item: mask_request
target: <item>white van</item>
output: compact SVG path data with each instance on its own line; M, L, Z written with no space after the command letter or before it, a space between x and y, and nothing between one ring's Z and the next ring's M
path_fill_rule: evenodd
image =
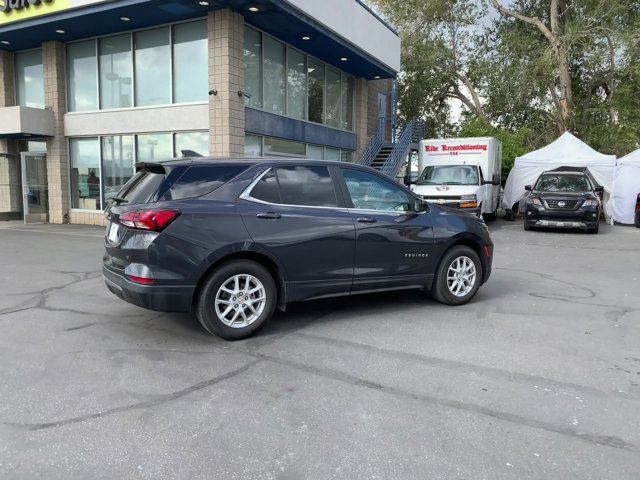
M493 137L481 137L479 138L432 139L421 140L419 155L419 176L412 190L427 201L467 210L479 216L481 215L490 220L495 219L500 200L501 168L502 147L500 141Z

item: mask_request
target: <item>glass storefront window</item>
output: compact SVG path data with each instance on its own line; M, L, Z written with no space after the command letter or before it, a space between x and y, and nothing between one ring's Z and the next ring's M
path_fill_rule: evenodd
M262 50L261 33L248 27L245 27L244 34L244 53L245 93L250 97L245 97L246 106L257 108L262 108Z
M258 157L262 155L262 137L254 135L245 135L244 154L248 157Z
M267 36L264 37L264 109L270 112L283 115L285 111L285 45Z
M308 61L308 119L313 122L319 123L323 123L324 101L324 92L325 70L324 64L321 63L309 58Z
M287 115L297 119L305 119L306 70L306 59L305 55L298 51L287 47Z
M94 210L101 210L100 193L101 189L100 176L100 146L98 138L95 138L74 138L69 140L70 150L71 174L70 176L72 208Z
M134 34L135 84L135 106L164 105L171 103L171 63L170 32L168 26L156 29L140 31Z
M173 158L173 146L172 135L169 133L159 133L157 134L142 134L137 136L136 158L139 163L141 161L166 160Z
M15 54L15 63L17 86L17 105L36 108L44 108L44 75L42 57L42 51L39 49Z
M309 144L308 146L307 144L307 157L314 160L323 160L324 158L324 149L322 146L314 145Z
M69 98L68 105L69 111L86 111L98 109L97 87L98 83L97 74L96 41L94 40L80 42L68 44L67 53L68 83Z
M114 196L115 196L124 185L134 174L134 147L133 136L129 135L123 136L110 136L101 138L102 156L102 176L103 200L105 204Z
M100 106L104 109L132 107L132 79L133 73L131 47L131 35L125 34L99 39L99 46L100 58L99 62L100 70Z
M175 157L182 157L182 150L191 150L203 156L209 156L209 132L181 132L175 134Z
M245 97L245 105L301 120L306 120L353 132L354 96L355 82L354 78L306 55L265 34L245 25L244 52L245 92L249 97Z
M325 147L324 159L330 161L340 161L341 158L339 149L329 148L330 147Z
M331 68L326 68L326 96L325 123L329 126L339 128L340 124L341 89L341 76L339 72Z
M173 74L174 102L178 103L191 102L206 102L208 98L208 45L206 21L202 20L173 26Z
M306 155L306 146L304 143L269 137L264 137L264 150L263 152L264 156L298 156L302 157Z
M355 83L354 78L344 74L342 74L342 79L341 83L342 91L341 98L342 96L341 119L341 128L347 130L353 130L353 119L354 97L354 93Z
M341 150L341 161L344 162L353 163L354 161L354 153L353 151Z

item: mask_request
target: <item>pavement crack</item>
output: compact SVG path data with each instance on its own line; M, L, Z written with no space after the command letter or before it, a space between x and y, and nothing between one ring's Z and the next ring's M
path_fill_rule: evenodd
M38 423L34 424L28 423L12 423L4 422L5 425L29 431L35 431L59 427L83 422L89 420L105 417L124 412L149 408L167 403L212 386L234 377L246 371L262 361L256 360L241 367L208 380L200 382L183 389L163 395L159 395L154 399L121 406L99 412L91 413L75 417L50 422Z
M403 398L408 398L416 401L443 406L454 409L479 414L507 422L521 425L579 439L588 443L620 449L635 451L635 447L618 437L614 436L599 435L581 432L569 427L560 426L555 424L489 408L481 405L417 393L409 390L388 386L332 369L314 366L265 354L243 352L274 363L287 366L301 371L340 382L373 390Z
M332 338L301 332L294 332L295 335L304 338L329 345L336 345L397 359L450 370L469 372L511 382L517 382L527 385L543 385L562 390L570 390L603 398L619 398L621 396L583 385L555 380L540 376L510 371L492 367L475 365L455 360L446 359L408 352L387 349L367 344L363 344L341 339Z

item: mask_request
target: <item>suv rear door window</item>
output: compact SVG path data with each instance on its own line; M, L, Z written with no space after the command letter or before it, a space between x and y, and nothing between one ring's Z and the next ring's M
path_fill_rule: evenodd
M282 203L280 200L280 195L277 178L274 170L272 169L267 172L253 188L250 195L254 198L265 202L277 204Z
M199 197L210 193L238 175L248 167L244 165L209 165L207 166L191 166L178 180L163 197L162 200L178 200Z
M276 172L280 189L281 202L284 204L306 206L322 206L333 207L337 206L337 198L333 181L330 175L327 167L317 166L308 167L304 166L292 166L288 167L280 167L276 168Z
M252 198L270 203L301 206L316 206L337 207L337 198L334 184L327 167L319 166L287 166L273 168L255 185L250 194Z

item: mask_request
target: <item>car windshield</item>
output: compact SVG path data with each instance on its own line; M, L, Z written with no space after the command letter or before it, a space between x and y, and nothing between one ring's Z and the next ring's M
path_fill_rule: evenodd
M445 165L441 166L427 166L422 173L417 182L417 185L479 185L479 180L478 169L476 166L464 165Z
M543 174L538 180L535 186L535 190L549 192L583 192L591 190L591 185L588 179L585 175L550 174Z

